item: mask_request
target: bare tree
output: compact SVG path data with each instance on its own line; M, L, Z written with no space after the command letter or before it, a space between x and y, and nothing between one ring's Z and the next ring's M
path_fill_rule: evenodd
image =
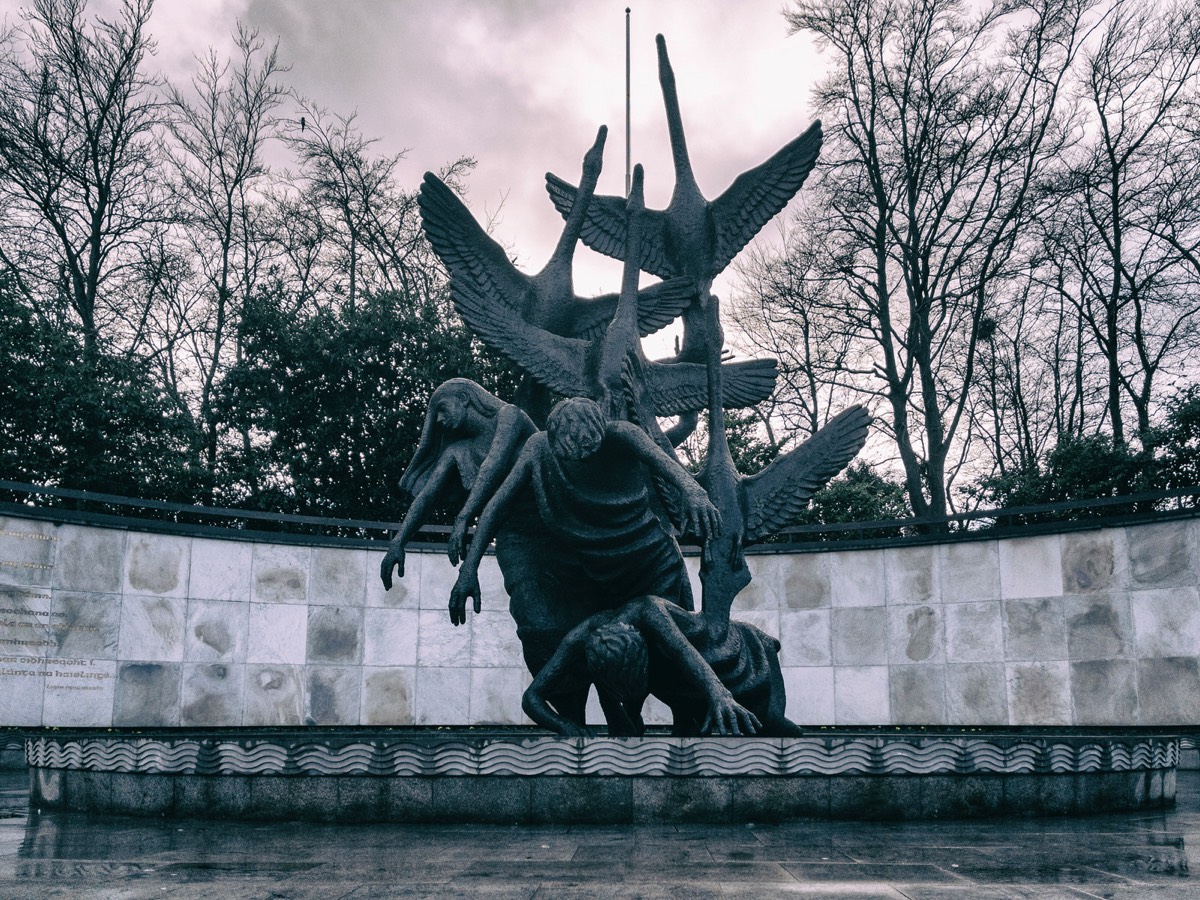
M0 195L10 213L0 259L32 298L43 304L61 300L71 309L81 330L85 360L96 358L102 338L115 345L136 340L146 310L128 310L131 294L115 283L136 263L135 248L162 217L162 199L156 169L160 159L158 130L163 116L155 79L143 70L153 44L145 29L153 0L123 0L115 18L87 20L85 0L32 0L22 25L5 35L0 73Z

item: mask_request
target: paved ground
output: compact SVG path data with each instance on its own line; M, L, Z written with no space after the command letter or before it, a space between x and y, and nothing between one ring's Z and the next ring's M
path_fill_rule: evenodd
M707 898L714 897L903 898L1199 898L1200 883L1188 876L1191 866L1200 869L1200 772L1179 773L1177 809L1168 813L899 825L807 822L771 826L467 827L271 825L195 820L146 820L29 810L26 775L0 773L0 898L220 898L319 898L323 900L464 896L495 898Z

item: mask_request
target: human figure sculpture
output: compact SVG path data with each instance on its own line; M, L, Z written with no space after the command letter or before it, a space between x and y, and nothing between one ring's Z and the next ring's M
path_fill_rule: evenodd
M391 590L393 571L403 578L406 544L424 522L433 503L455 493L467 493L450 535L449 552L453 562L460 556L466 529L506 476L526 440L536 430L529 416L512 404L504 403L472 380L454 377L438 387L432 394L417 449L399 484L401 493L412 497L408 510L381 563L380 573L385 589Z
M598 612L570 631L523 695L523 711L537 723L567 736L582 736L596 732L558 715L545 700L550 695L595 685L611 736L639 736L645 731L640 712L647 696L652 694L672 709L673 736L728 735L796 736L803 730L784 716L785 695L778 657L779 641L747 623L732 622L718 634L702 614L686 611L654 597L642 597L618 609Z

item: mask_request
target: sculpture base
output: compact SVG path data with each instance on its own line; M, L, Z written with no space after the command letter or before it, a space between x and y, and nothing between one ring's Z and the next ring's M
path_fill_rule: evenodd
M787 739L557 738L538 733L357 731L250 735L236 732L145 735L45 735L27 739L33 803L40 807L127 814L339 822L515 823L768 822L804 817L898 820L984 816L1072 814L1170 807L1174 802L1179 740L1168 736L974 734L970 736L823 732L820 736Z

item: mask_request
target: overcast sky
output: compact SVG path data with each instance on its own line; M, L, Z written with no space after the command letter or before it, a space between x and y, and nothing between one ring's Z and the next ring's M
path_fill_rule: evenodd
M193 55L213 45L227 54L239 18L279 44L280 60L292 67L286 81L318 104L338 113L356 110L363 134L377 138L380 153L408 152L400 173L406 187L416 188L423 173L464 155L478 159L467 201L480 220L504 206L493 233L529 272L542 267L563 225L542 187L546 170L577 183L583 155L602 123L610 127L599 193L621 194L624 189L625 7L632 7L632 159L645 165L647 204L665 207L673 185L665 118L657 76L654 35L664 33L676 75L688 142L700 187L710 199L719 195L740 172L762 161L811 122L810 87L823 68L807 36L789 36L780 0L503 0L157 0L150 28L158 43L157 66L172 79L183 83L194 67ZM576 258L577 292L584 295L617 290L620 269L581 247ZM23 4L20 0L0 0L0 8L11 20ZM91 11L112 9L116 0L90 0Z

